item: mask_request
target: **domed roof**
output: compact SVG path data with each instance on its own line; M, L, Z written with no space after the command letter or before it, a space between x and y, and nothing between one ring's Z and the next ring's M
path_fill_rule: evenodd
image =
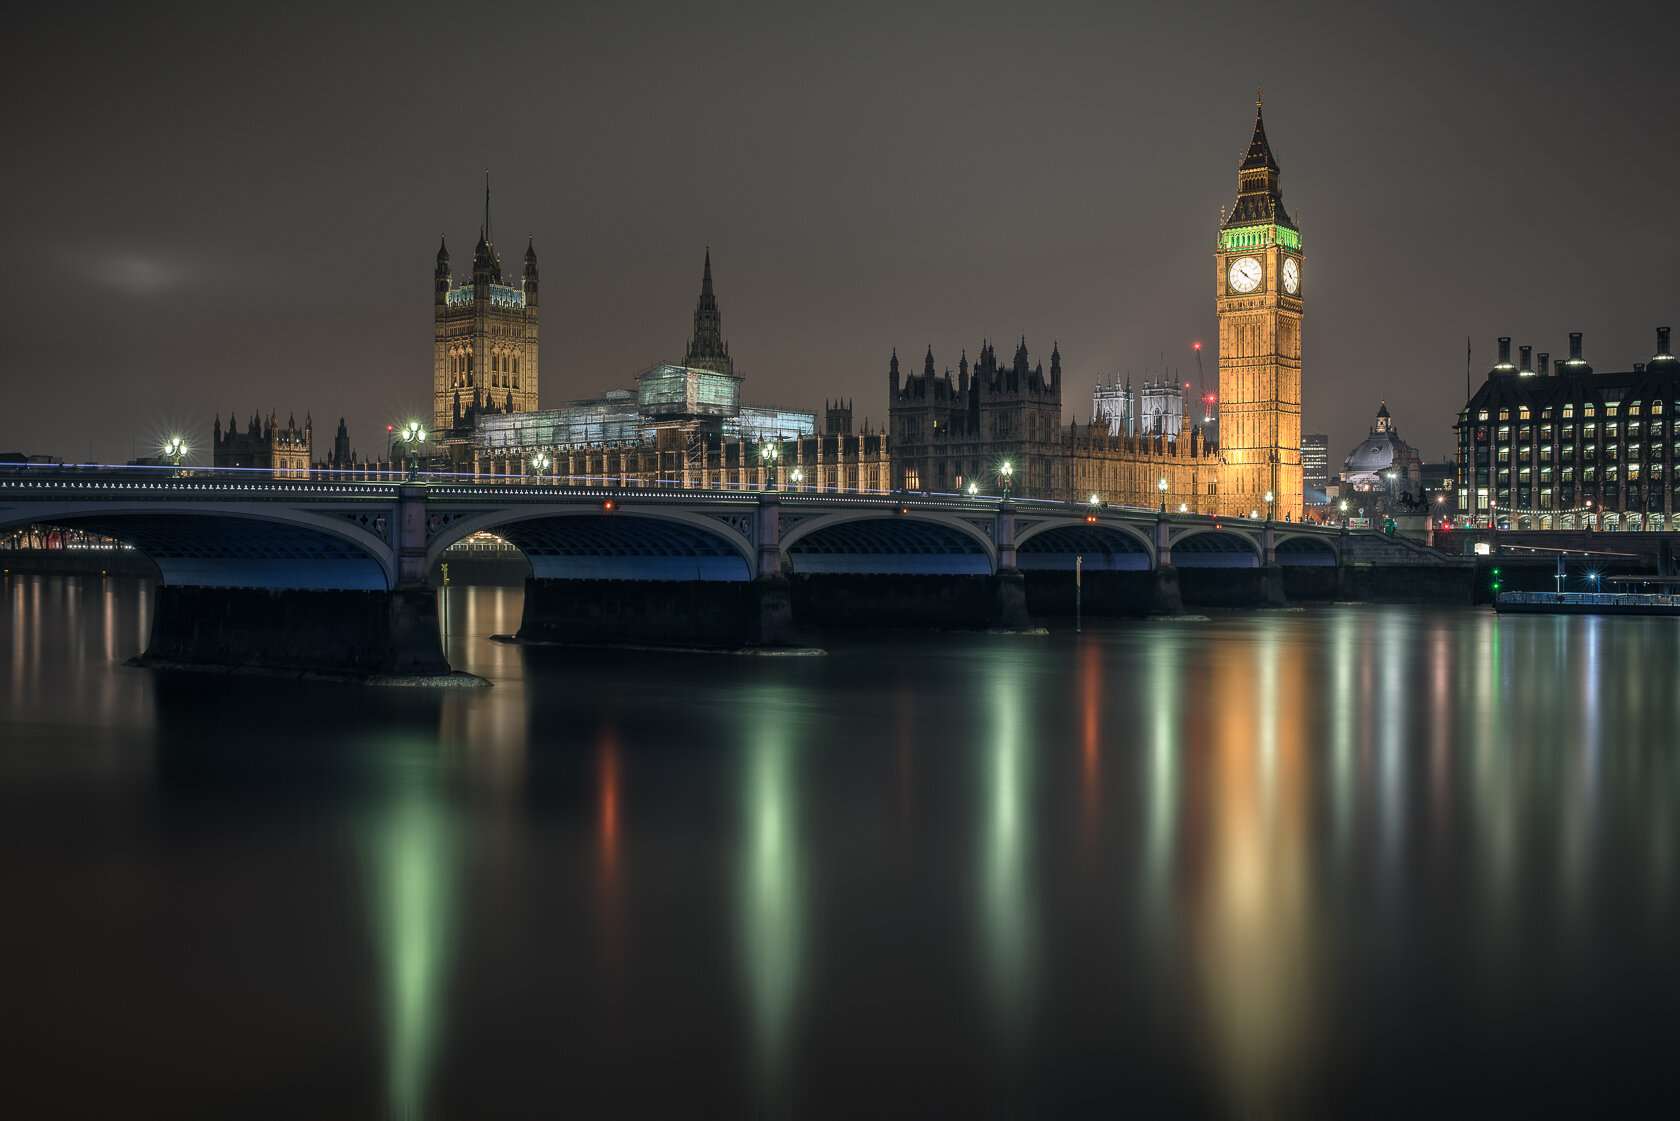
M1344 474L1351 475L1380 473L1393 466L1397 457L1397 438L1392 432L1374 433L1354 448L1345 459Z

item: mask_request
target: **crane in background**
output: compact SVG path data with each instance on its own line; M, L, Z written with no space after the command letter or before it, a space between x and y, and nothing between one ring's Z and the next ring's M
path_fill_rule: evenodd
M1211 423L1217 395L1207 390L1202 360L1202 344L1198 341L1193 343L1193 347L1197 363L1200 395L1203 407L1203 424Z

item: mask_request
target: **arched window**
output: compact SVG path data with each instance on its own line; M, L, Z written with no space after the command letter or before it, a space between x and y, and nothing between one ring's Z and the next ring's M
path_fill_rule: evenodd
M519 371L519 357L516 352L512 357L512 363L511 370L514 375L518 375Z

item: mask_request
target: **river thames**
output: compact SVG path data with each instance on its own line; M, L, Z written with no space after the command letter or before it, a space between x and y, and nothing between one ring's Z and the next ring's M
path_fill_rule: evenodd
M1043 637L872 631L802 633L826 658L508 647L487 639L518 628L518 588L452 589L450 660L496 683L478 691L380 688L127 669L149 628L149 585L133 580L13 576L2 581L0 811L8 1112L15 1116L502 1116L576 1115L1337 1117L1670 1113L1676 1104L1668 1073L1680 1000L1680 619L1497 617L1485 610L1350 606L1216 615L1204 622L1052 621Z

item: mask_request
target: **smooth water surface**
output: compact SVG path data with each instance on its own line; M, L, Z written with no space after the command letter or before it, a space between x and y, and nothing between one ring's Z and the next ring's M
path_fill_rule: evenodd
M1671 1058L1679 995L1680 619L1498 618L1484 611L1357 607L1226 615L1198 623L1057 621L1043 637L874 632L810 634L827 658L509 648L486 639L517 628L518 589L452 589L450 659L496 683L490 690L383 689L126 669L148 631L149 586L133 581L12 576L0 586L0 857L7 1112L14 1116L1442 1116L1628 1112L1672 1115Z

